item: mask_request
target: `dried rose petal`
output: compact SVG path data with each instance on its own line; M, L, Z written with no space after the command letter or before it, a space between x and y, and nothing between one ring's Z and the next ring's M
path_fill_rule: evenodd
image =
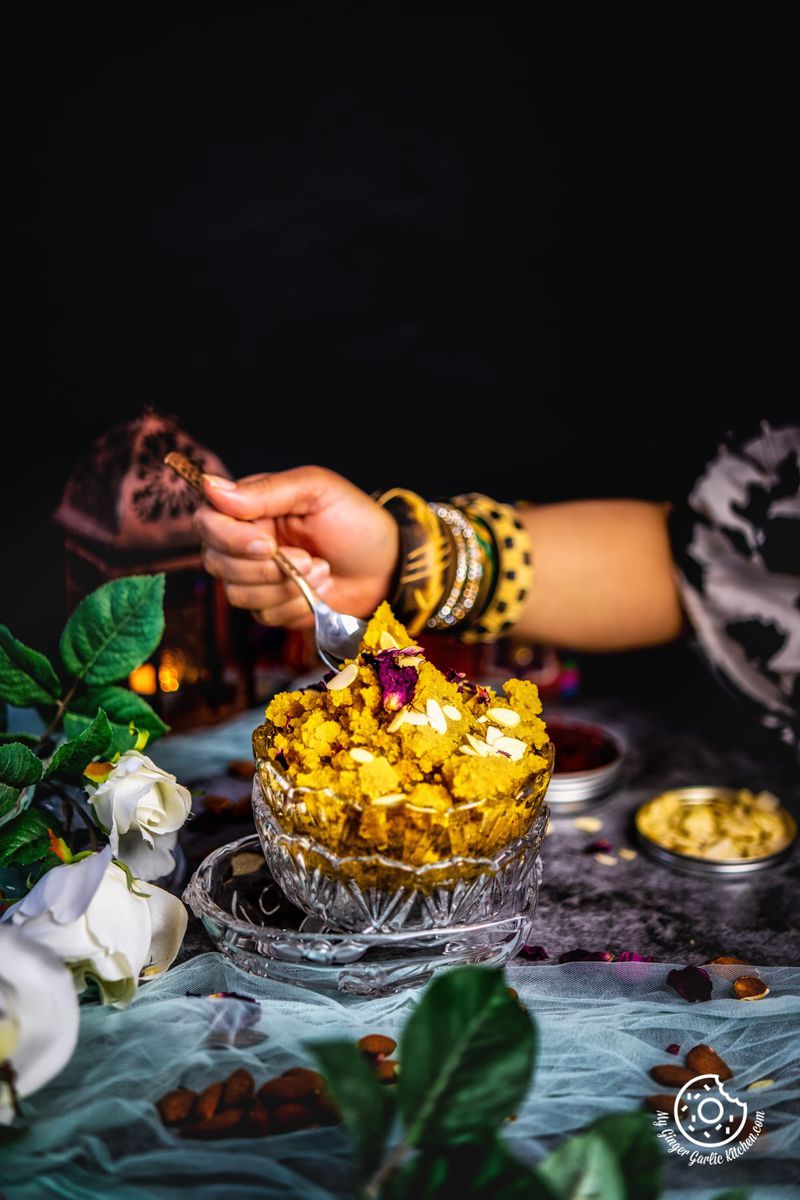
M709 973L700 967L691 964L680 970L672 969L668 974L666 983L685 999L690 1002L701 1002L710 1000L712 992L712 981Z
M627 951L623 951L616 957L616 961L621 962L651 962L654 960L651 957L643 956L635 952Z
M384 709L391 711L398 711L412 701L418 680L418 672L415 666L397 666L397 652L393 650L386 650L374 656L374 663L382 696Z
M665 1049L667 1053L674 1055L678 1055L680 1051L680 1045L676 1043L670 1043Z
M613 955L607 951L590 951L580 948L561 954L558 959L558 963L563 963L584 961L609 962L613 961Z
M524 945L519 953L521 957L529 961L541 961L549 959L549 955L544 947L540 945Z
M584 849L584 853L610 853L613 849L613 845L606 839L602 838L598 838L587 845Z

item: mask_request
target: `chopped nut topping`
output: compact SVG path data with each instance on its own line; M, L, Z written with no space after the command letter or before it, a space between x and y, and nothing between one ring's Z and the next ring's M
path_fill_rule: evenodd
M405 718L406 722L413 725L423 726L429 724L428 716L413 709L408 709Z
M478 755L475 750L468 746L462 745L459 747L459 751L463 754L477 757Z
M372 799L371 804L379 806L391 806L401 802L401 801L405 799L405 793L396 793L388 794Z
M527 748L525 742L519 739L508 736L501 736L494 741L493 746L494 750L508 754L513 761L517 761L523 757Z
M357 679L359 670L357 664L353 662L346 665L340 672L325 684L327 691L334 691L343 689L348 687Z
M483 757L488 756L490 752L489 747L486 742L482 741L470 734L467 734L467 740L477 754Z
M502 730L495 726L487 726L486 735L486 741L491 746L500 738L503 736Z
M429 698L426 703L426 713L431 726L439 733L447 733L447 722L442 708L435 698Z
M413 667L418 670L420 664L418 658L415 656L407 655L397 656L397 665L403 667Z
M602 865L611 867L617 865L617 858L613 855L604 852L594 853L593 857L595 861Z
M518 725L521 718L517 712L509 708L493 707L487 710L487 717L506 727L512 727Z
M374 761L374 756L370 751L363 747L356 746L350 749L349 753L351 758L360 763L368 763Z
M449 720L456 721L461 719L461 714L455 706L451 704L445 704L443 707L443 711L445 715Z
M602 827L602 821L596 817L588 816L580 816L573 819L572 823L575 828L587 833L594 833L599 831Z
M637 856L637 851L627 847L621 847L618 852L620 857L629 861L634 860Z
M387 728L387 732L392 733L398 731L405 722L409 711L407 707L402 707L397 713Z
M394 637L387 631L383 630L380 634L379 641L380 650L395 649L399 649L398 644Z

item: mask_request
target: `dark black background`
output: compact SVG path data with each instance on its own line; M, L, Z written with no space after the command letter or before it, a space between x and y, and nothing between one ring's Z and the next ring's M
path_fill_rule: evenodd
M540 501L591 495L680 496L719 431L787 408L789 169L789 38L769 24L702 25L652 3L522 20L523 7L289 3L233 6L232 15L204 16L193 10L27 5L12 29L5 154L12 213L6 225L6 291L11 310L2 465L2 616L21 638L45 645L60 622L63 604L60 541L49 520L69 470L94 437L149 402L176 414L237 473L323 462L370 488L401 483L441 496L463 487Z

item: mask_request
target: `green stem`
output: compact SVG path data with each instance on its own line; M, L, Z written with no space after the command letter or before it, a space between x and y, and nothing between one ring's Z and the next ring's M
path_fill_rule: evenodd
M364 1195L369 1200L377 1200L385 1182L397 1169L407 1154L410 1148L406 1141L400 1141L392 1150L365 1187Z
M63 699L58 701L56 712L50 724L41 736L33 750L37 751L41 749L58 725L67 709L70 702L74 695L80 679L76 678L73 682Z

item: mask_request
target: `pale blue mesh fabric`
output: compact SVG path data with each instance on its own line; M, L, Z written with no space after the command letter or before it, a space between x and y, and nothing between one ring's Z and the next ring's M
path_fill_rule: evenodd
M28 1138L0 1152L0 1189L7 1200L186 1200L273 1200L327 1200L348 1195L348 1140L340 1129L323 1129L257 1140L234 1139L212 1143L186 1142L159 1123L153 1101L180 1082L199 1088L243 1064L261 1081L309 1058L303 1043L315 1039L399 1031L419 992L376 1000L326 996L245 975L216 954L206 954L145 985L133 1005L124 1011L85 1006L78 1052L60 1077L26 1104L34 1125ZM665 987L667 964L576 964L561 966L522 964L508 970L508 978L539 1023L541 1042L535 1082L524 1107L505 1133L519 1155L532 1162L561 1138L599 1114L638 1108L642 1097L657 1089L646 1073L652 1064L671 1060L664 1047L677 1041L684 1051L701 1040L714 1045L736 1071L731 1090L765 1112L766 1132L760 1142L740 1159L717 1168L690 1166L668 1155L668 1196L707 1197L725 1188L747 1184L756 1200L788 1200L797 1197L800 1077L800 968L762 968L759 972L772 988L767 1000L747 1004L729 998L729 984L718 982L711 1002L690 1005ZM220 1003L185 995L225 990L259 998L256 1029L246 1031L254 1006L235 1001ZM244 1028L248 1045L216 1045L236 1026ZM746 1093L746 1085L765 1076L777 1080L772 1088ZM252 1044L252 1032L265 1036Z

